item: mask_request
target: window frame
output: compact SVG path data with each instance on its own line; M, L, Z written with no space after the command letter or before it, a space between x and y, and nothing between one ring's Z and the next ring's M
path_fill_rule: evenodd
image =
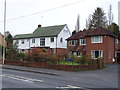
M78 40L70 40L69 42L69 46L75 46L77 41ZM73 41L74 43L75 44L72 43Z
M21 41L21 44L24 44L25 42L25 40L23 38Z
M62 43L63 42L63 38L60 38L60 42Z
M91 53L92 59L97 59L100 57L101 59L103 56L103 50L92 50ZM98 51L99 52L99 56L96 58L95 55L96 57L95 52ZM93 52L94 52L94 53L93 54Z
M32 38L32 43L35 43L35 38Z
M98 43L103 43L103 36L92 36L91 39L91 43ZM95 40L96 37L100 37L102 39L98 40L97 41L97 42Z
M40 46L45 46L45 38L40 38ZM43 44L43 42L44 42L44 43Z
M84 38L80 39L80 45L86 45L86 40L87 39Z
M50 39L50 43L51 41L53 44L54 40L54 37L51 37Z
M19 44L19 40L16 40L16 44Z

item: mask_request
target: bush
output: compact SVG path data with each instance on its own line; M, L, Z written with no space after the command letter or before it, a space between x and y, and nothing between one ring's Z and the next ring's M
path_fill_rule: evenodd
M18 56L20 60L23 60L25 56L25 53L18 53Z
M49 62L53 64L58 64L56 63L60 60L58 56L56 55L58 54L49 54L48 58Z

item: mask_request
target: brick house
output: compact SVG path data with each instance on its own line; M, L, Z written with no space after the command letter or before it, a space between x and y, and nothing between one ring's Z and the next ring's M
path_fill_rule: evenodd
M61 53L67 50L67 43L66 39L71 36L71 34L69 30L67 25L65 24L63 25L59 25L51 26L43 27L40 25L39 24L36 30L35 28L35 31L33 33L29 34L20 34L16 35L13 39L13 43L15 44L16 43L18 47L18 50L21 52L25 52L32 48L45 48L50 50L51 52L56 53Z
M6 47L7 45L6 39L4 42L4 37L0 32L0 60L2 57L2 46ZM5 43L5 44L2 43L6 42Z
M86 30L80 31L75 34L74 34L70 37L67 39L67 43L68 49L71 54L74 54L78 56L84 55L88 56L88 57L96 60L97 58L102 57L104 58L104 62L105 64L112 63L113 63L114 60L120 60L120 39L115 36L112 32L104 28L100 27L98 28L97 28L93 30Z

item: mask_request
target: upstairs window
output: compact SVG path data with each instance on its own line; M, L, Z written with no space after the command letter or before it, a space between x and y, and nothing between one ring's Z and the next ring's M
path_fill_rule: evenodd
M62 43L63 42L63 38L60 38L60 42Z
M45 46L45 38L40 38L40 46Z
M77 42L77 40L70 40L69 42L69 46L75 46Z
M35 38L33 38L32 41L32 43L35 43Z
M23 39L21 43L24 44L25 43Z
M80 45L86 45L86 39L80 39Z
M94 43L102 43L103 42L102 37L103 36L92 36L91 39L92 39L91 42Z
M51 37L51 42L54 42L54 37Z

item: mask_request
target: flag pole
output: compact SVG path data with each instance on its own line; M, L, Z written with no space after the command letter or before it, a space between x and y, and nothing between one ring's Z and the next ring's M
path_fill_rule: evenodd
M3 46L3 65L5 62L5 45L6 47L5 40L5 36L6 24L6 0L5 0L4 9L4 33Z

